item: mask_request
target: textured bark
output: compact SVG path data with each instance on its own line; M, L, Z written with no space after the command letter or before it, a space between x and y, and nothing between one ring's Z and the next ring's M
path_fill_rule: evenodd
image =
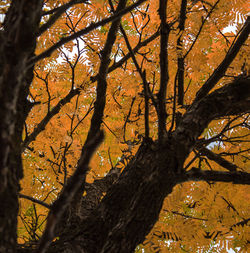
M112 186L96 209L88 217L68 228L60 237L63 243L55 243L48 252L128 252L132 252L139 243L143 241L157 220L164 200L165 196L172 192L173 186L177 183L178 179L174 170L178 165L178 161L173 154L171 146L158 148L158 144L153 143L143 143L133 161L130 163L114 185Z
M36 42L35 31L37 30L40 18L40 13L42 5L42 1L32 0L25 0L21 1L13 1L7 13L4 25L4 29L1 33L0 60L0 144L0 201L1 205L0 214L0 252L15 252L16 244L16 231L18 208L18 201L19 181L22 176L22 168L20 146L23 127L29 108L29 104L26 99L27 97L29 85L32 80L32 67L28 67L30 58L34 53Z

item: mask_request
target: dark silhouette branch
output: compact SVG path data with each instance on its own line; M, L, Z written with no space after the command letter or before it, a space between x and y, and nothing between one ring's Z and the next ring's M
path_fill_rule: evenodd
M110 57L113 45L116 39L116 35L119 27L121 17L120 15L117 19L113 21L109 31L108 34L105 44L104 48L101 51L101 62L97 78L96 101L94 105L94 112L91 120L91 124L89 132L87 138L86 143L99 131L102 121L106 100L106 96L107 82L106 80L108 72L108 67L110 63ZM122 12L123 8L125 11L126 1L127 0L120 0L116 11L114 15L114 16L118 13Z
M115 41L120 22L120 17L112 22L103 50L101 52L101 63L99 69L96 92L96 100L94 106L94 112L92 116L90 128L84 145L82 151L75 173L69 178L58 199L52 204L48 219L47 224L39 245L38 250L39 253L43 253L49 245L54 236L55 225L59 222L65 211L68 207L76 208L76 202L78 202L84 190L84 180L88 171L89 162L99 144L104 140L104 133L100 130L106 101L105 97L106 93L107 85L106 79L107 75L107 71L110 61L110 57L113 45ZM126 7L127 0L120 0L116 12L117 14Z
M73 34L63 38L56 43L52 46L40 54L31 59L30 64L32 65L40 60L50 56L53 52L63 45L73 40L90 32L95 29L108 23L112 21L120 19L121 17L129 12L147 0L138 0L137 2L131 5L109 17L95 23L92 23L87 27Z
M182 120L173 134L179 144L183 144L183 146L187 153L188 154L194 146L193 146L196 141L201 134L211 121L221 117L232 115L237 115L249 111L250 105L250 78L249 78L235 80L221 88L216 90L202 99L192 104L186 114L184 114ZM180 150L181 154L184 150Z
M25 139L22 144L22 151L24 151L31 142L34 141L37 136L43 131L50 120L57 114L58 114L62 107L63 106L71 101L72 98L77 95L80 94L80 89L78 88L79 89L74 89L69 92L64 98L59 101L55 107L49 112L47 114L42 120L35 128L32 133L28 135Z
M50 205L46 203L45 202L34 198L30 196L29 196L19 193L19 198L23 198L31 201L34 203L36 203L45 207L49 209L50 209Z
M250 173L242 172L233 172L213 171L206 171L198 169L193 167L190 171L186 172L185 176L184 177L184 181L203 181L222 182L230 182L236 184L243 184L250 185Z
M37 136L43 131L50 120L56 115L57 115L62 107L63 106L71 101L73 97L74 97L79 94L80 94L80 89L74 89L76 90L71 90L67 96L59 101L57 105L53 108L49 114L45 116L45 117L37 126L29 136L27 136L23 142L22 146L22 150L23 150L33 141L34 141ZM148 38L141 42L140 42L133 50L134 55L138 50L154 40L160 35L159 31L158 31L152 35ZM115 63L108 68L108 73L109 73L122 66L123 63L127 61L131 56L132 58L132 53L128 52L130 53L127 54L121 59L116 63ZM93 82L97 81L97 75L92 77L91 78L91 82ZM156 102L154 99L154 97L150 96L150 97L154 103L155 107L156 106Z
M156 32L148 38L143 41L139 42L132 50L133 54L135 54L143 47L147 45L151 42L155 40L155 39L159 37L160 33L158 30L157 32ZM122 66L128 59L132 57L132 53L130 52L124 56L117 62L113 63L108 69L108 73L109 73ZM97 80L97 75L92 77L91 76L91 81L93 82Z
M168 211L170 210L163 209L163 211L171 213L177 215L184 217L184 218L197 220L204 221L208 221L208 219L200 218L189 215L182 213L181 213L177 211Z
M233 45L231 47L227 53L224 59L219 66L215 69L213 73L209 78L203 85L197 93L196 96L195 101L197 101L208 94L214 87L221 78L222 78L229 66L235 58L237 54L247 39L249 35L250 31L250 17L247 17L247 18L244 25L239 34L237 39Z
M82 155L79 161L78 166L76 170L73 175L69 178L66 184L57 200L51 205L49 215L48 215L46 227L40 242L37 252L44 253L52 240L53 240L54 236L54 230L56 225L63 215L65 210L70 204L74 196L78 191L82 184L82 180L85 176L88 170L88 166L89 162L95 151L104 138L104 134L101 130L92 140L92 142L88 142L88 145L85 145L86 152Z
M171 125L169 129L169 132L171 132L174 126L175 120L177 126L179 119L179 117L181 117L180 113L176 112L176 107L177 89L178 87L178 105L183 105L184 101L184 67L183 46L183 34L185 26L186 17L187 5L187 0L182 0L181 5L180 11L179 24L178 26L179 32L178 31L179 36L177 40L177 44L176 48L177 52L177 70L175 78L174 87L174 91L172 119Z
M218 4L220 1L221 0L217 0L215 4L213 5L211 9L208 13L204 20L203 20L198 32L195 38L195 39L192 44L188 50L185 54L183 58L185 59L191 51L197 41L206 22L211 15L215 8Z
M219 155L204 147L198 149L201 155L204 155L209 159L214 161L221 166L231 172L236 171L237 167L236 165L228 161Z
M192 104L186 114L183 115L182 119L177 128L172 135L174 138L176 143L175 148L179 162L178 172L183 171L182 163L183 163L188 155L195 146L197 142L198 138L211 121L221 117L232 115L237 115L241 113L249 111L250 105L250 79L239 79L221 88L216 90L207 96L200 100Z
M121 32L123 36L127 47L131 55L132 59L139 74L142 80L143 84L144 92L145 110L144 118L145 126L145 138L148 139L149 137L149 100L149 96L150 92L149 85L146 79L146 74L139 65L136 58L132 48L129 41L126 33L121 24L119 27ZM112 10L114 13L114 8L112 2L113 1L109 1ZM152 93L150 97L154 103L154 100L152 95ZM124 134L124 139L125 137L125 132Z
M71 101L73 97L74 97L79 94L80 94L80 89L74 89L76 90L71 90L67 96L59 101L57 105L53 108L49 114L45 116L45 117L37 126L29 136L27 136L23 142L22 146L22 150L23 150L33 141L34 141L37 136L43 131L50 120L59 112L62 107L63 106ZM152 35L148 38L141 42L140 42L133 50L134 55L138 50L154 40L160 35L159 31L158 31ZM122 66L123 63L127 61L131 56L132 58L132 53L128 52L130 53L127 54L121 59L116 63L115 63L108 68L108 73L109 73ZM98 75L91 77L91 82L93 82L97 81L97 77ZM150 97L154 103L155 107L156 105L156 101L155 103L154 97L150 96Z
M57 8L44 13L43 12L43 16L48 15L53 13L53 14L46 23L41 26L38 31L37 36L39 36L44 32L50 28L61 16L61 15L65 13L67 9L68 9L74 5L81 3L88 3L88 1L86 0L72 0L67 3Z
M178 83L177 88L178 86L178 103L179 105L183 105L184 99L184 65L183 48L183 34L185 26L186 16L187 0L182 0L180 12L180 19L178 29L179 27L179 34L180 34L177 41L177 45L178 59L177 58L178 66L177 74L178 78L177 79Z
M168 48L167 50L170 30L170 28L166 20L167 16L166 11L167 13L167 0L159 0L159 14L161 22L160 29L160 88L158 94L157 93L158 99L158 138L160 142L162 141L166 131L166 120L167 116L166 107L165 101L166 103L166 98L167 86L169 78L168 67Z

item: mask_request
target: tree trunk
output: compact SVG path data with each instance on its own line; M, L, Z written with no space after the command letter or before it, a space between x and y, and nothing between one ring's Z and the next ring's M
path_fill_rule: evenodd
M36 32L39 24L42 1L32 0L13 1L5 18L4 29L1 33L0 60L0 144L0 201L1 205L0 214L0 252L15 252L17 235L16 233L18 210L18 203L19 181L22 177L21 146L22 133L24 124L28 111L28 103L27 98L29 87L33 77L33 66L29 66L29 61L34 52L36 45Z
M144 241L145 237L150 231L157 220L165 197L172 192L173 187L178 183L178 174L175 173L175 169L179 167L178 161L175 156L171 145L167 145L160 147L152 142L150 143L143 143L139 149L135 157L129 164L119 178L107 192L105 196L97 208L85 219L81 221L75 221L72 225L68 227L60 237L62 243L56 243L50 248L48 252L89 252L87 253L106 252L133 252L136 246L140 243Z

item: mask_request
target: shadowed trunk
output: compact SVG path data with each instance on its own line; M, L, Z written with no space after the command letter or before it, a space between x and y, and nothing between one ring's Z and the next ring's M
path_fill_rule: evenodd
M172 192L173 187L178 183L178 177L174 170L179 166L178 162L172 150L171 146L158 147L153 143L143 143L139 149L135 157L129 164L119 178L107 192L100 204L89 216L81 221L79 226L79 221L76 221L64 231L60 238L64 244L58 243L51 247L48 252L79 252L106 252L132 252L138 244L144 241L145 237L149 232L157 220L165 197Z
M16 233L18 209L18 201L19 181L22 177L21 146L21 141L23 128L28 112L30 108L30 104L27 100L29 86L33 78L33 67L29 66L29 61L34 52L36 45L36 33L40 19L40 14L42 5L42 1L32 0L33 1L24 0L22 1L13 1L8 11L4 25L4 31L1 31L0 62L0 134L0 201L1 205L0 212L0 252L15 252L16 244Z

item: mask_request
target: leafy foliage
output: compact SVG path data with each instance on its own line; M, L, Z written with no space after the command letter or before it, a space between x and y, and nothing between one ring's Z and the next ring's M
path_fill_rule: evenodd
M96 99L96 83L102 58L102 51L111 25L108 23L61 46L49 56L35 63L34 76L29 92L28 100L34 104L26 120L23 135L23 158L24 176L21 182L22 194L50 204L54 202L77 167L82 148L86 140ZM121 25L111 52L107 78L106 104L102 124L105 134L105 139L98 149L90 163L86 181L89 185L106 176L111 168L115 167L122 171L135 155L145 136L145 88L141 72L146 77L149 92L148 117L149 137L156 141L158 132L158 110L154 103L160 90L161 76L160 54L161 50L159 5L158 1L147 1L122 17ZM176 185L173 191L165 200L158 221L143 243L137 247L136 252L226 252L231 249L247 252L249 245L249 192L247 186L225 183L192 181ZM180 116L184 115L199 90L221 62L237 39L249 12L248 1L209 0L205 1L187 1L186 10L185 28L180 30L180 11L183 0L169 0L167 7L167 22L170 26L167 49L169 79L166 94L167 131L175 131ZM249 172L249 113L235 116L228 116L212 121L199 138L197 144L186 160L184 166L187 171L196 166L202 170L227 171L224 167L201 149L204 148L235 165L239 171ZM81 1L63 12L53 25L49 27L38 37L35 54L39 55L62 39L112 15L111 2L116 6L116 1ZM43 231L48 209L21 196L18 231L18 242L31 244L39 240ZM220 87L242 75L249 75L249 40L247 40L224 75L213 90ZM61 0L44 1L43 10L44 14L41 20L40 27L47 24L57 8L68 2ZM181 69L177 62L182 57L184 61L183 84L184 101L179 103L178 75ZM6 13L9 5L9 1L1 1L1 13ZM136 61L131 57L130 46ZM152 36L156 38L147 43ZM128 1L129 6L135 1ZM103 192L100 199L107 193Z

